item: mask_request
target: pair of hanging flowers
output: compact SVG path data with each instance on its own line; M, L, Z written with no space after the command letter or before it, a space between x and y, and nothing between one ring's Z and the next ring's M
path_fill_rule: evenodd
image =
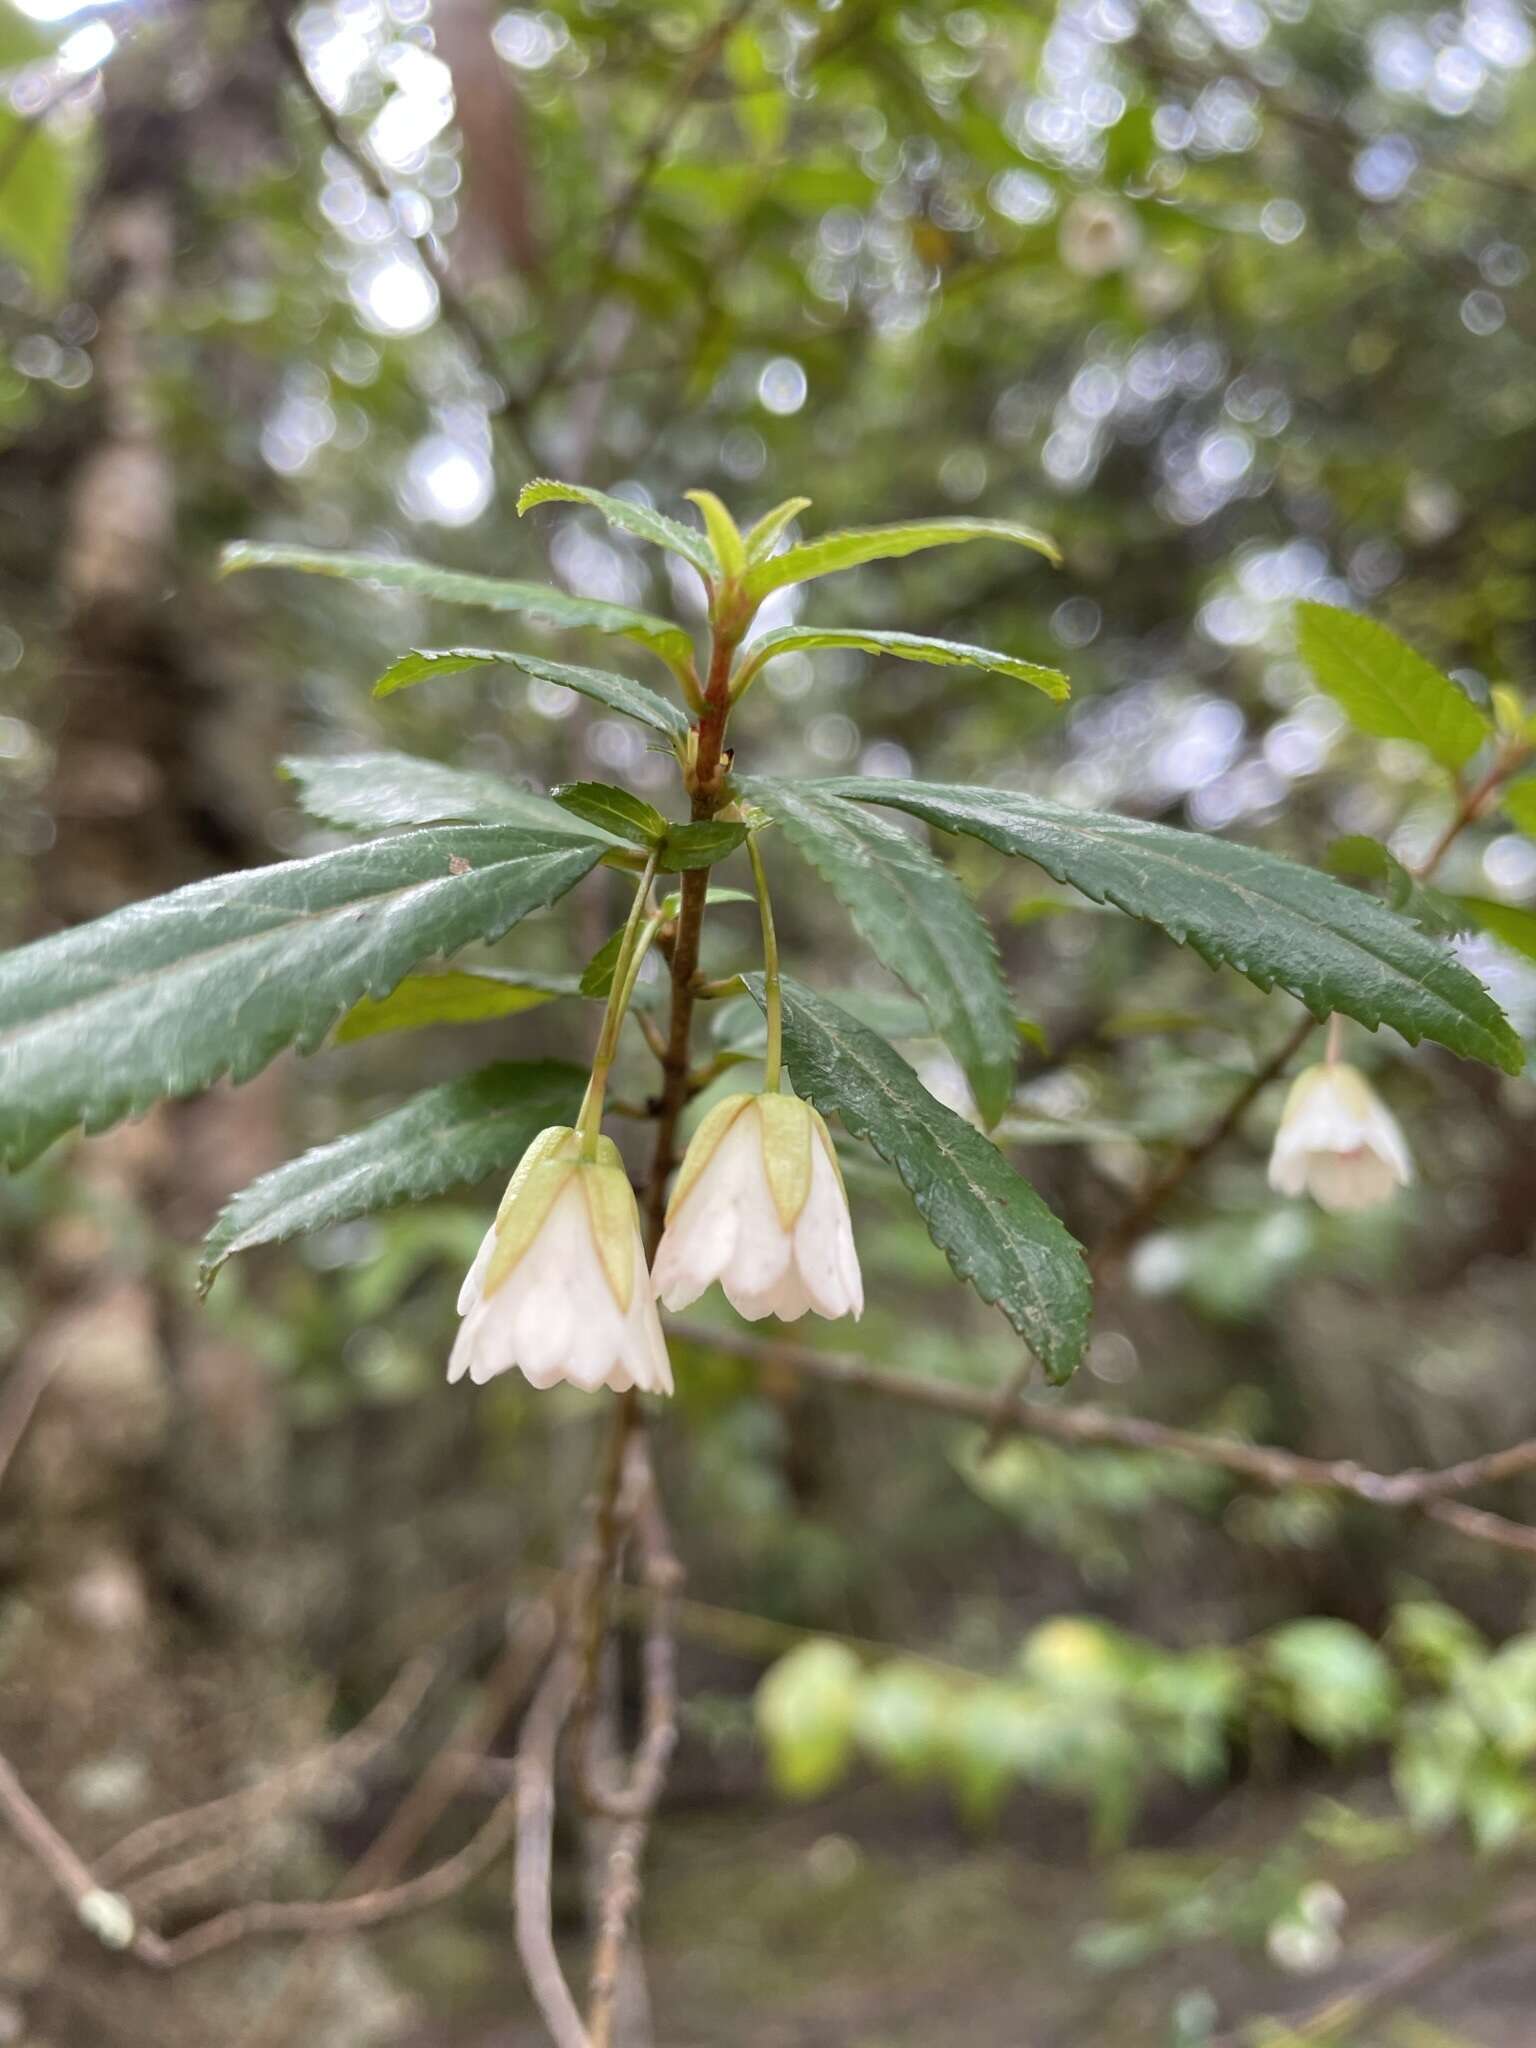
M669 1205L665 1230L649 1272L635 1198L615 1144L599 1132L607 1077L642 959L661 924L660 914L645 912L655 863L649 864L624 934L588 1090L575 1126L546 1129L528 1146L459 1294L461 1326L450 1357L449 1380L483 1381L516 1368L539 1389L564 1381L584 1390L673 1392L672 1374L656 1303L676 1311L694 1302L716 1281L743 1317L794 1320L811 1310L828 1319L863 1313L862 1282L843 1181L827 1125L810 1104L782 1091L777 953L765 880L754 842L749 842L763 922L768 1035L763 1092L733 1094L713 1105L687 1149Z
M657 1308L684 1309L716 1282L746 1319L861 1316L864 1296L844 1185L827 1125L812 1105L782 1090L778 955L765 877L754 837L748 837L763 929L768 1034L763 1092L729 1094L706 1114L684 1156L653 1265L648 1269L637 1204L617 1147L600 1130L607 1079L643 959L664 919L648 908L656 861L649 860L625 928L588 1088L575 1126L545 1129L527 1148L465 1280L458 1301L461 1324L449 1361L450 1382L466 1376L478 1384L514 1368L541 1390L564 1381L585 1391L672 1393L674 1382ZM1307 1194L1329 1212L1357 1211L1379 1205L1414 1178L1402 1129L1359 1071L1338 1058L1337 1019L1325 1062L1305 1070L1291 1086L1272 1151L1268 1177L1274 1190L1292 1198Z

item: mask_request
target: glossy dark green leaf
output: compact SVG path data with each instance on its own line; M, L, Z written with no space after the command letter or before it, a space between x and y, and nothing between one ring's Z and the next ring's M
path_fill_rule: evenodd
M934 1026L965 1070L985 1122L994 1124L1007 1105L1019 1054L1012 1003L1003 983L991 934L954 877L909 832L828 791L827 784L742 777L742 793L763 808L844 905L879 962L902 979L923 1002Z
M682 708L625 675L556 661L515 650L458 647L449 649L412 652L393 663L374 686L374 696L386 696L419 682L475 667L508 667L533 679L572 690L672 738L687 730L688 720Z
M945 831L970 834L1004 852L1032 859L1056 879L1159 927L1213 965L1230 965L1263 989L1278 985L1299 997L1319 1017L1336 1010L1372 1028L1389 1023L1413 1044L1425 1037L1513 1073L1524 1069L1522 1042L1486 989L1438 942L1373 898L1317 871L1239 843L1107 813L1079 809L1018 791L879 779L842 778L821 785L831 793L904 810Z
M713 552L704 533L645 506L589 488L548 479L536 479L522 488L516 506L520 516L538 505L551 502L566 502L586 505L598 511L606 521L688 560L707 579L714 579L718 572Z
M669 826L659 850L658 865L663 872L677 872L709 867L725 858L743 844L747 835L747 828L739 823L712 820Z
M309 1053L362 997L383 998L422 960L504 934L515 922L565 893L599 861L603 847L591 839L534 832L515 826L451 825L397 835L310 858L204 881L22 948L0 960L0 1162L20 1166L74 1126L97 1132L165 1097L194 1093L222 1076L246 1080L288 1045Z
M694 659L693 643L685 629L671 621L621 605L575 596L549 585L512 581L452 570L409 559L358 553L332 553L293 546L242 541L226 546L219 561L223 575L257 569L282 569L404 590L438 601L530 617L561 628L588 629L629 638L657 653L674 668L687 671Z
M1358 729L1374 737L1405 740L1421 745L1438 763L1453 770L1463 766L1491 734L1492 725L1461 688L1381 624L1346 609L1304 601L1296 606L1298 648L1321 688L1337 701Z
M826 999L788 978L783 983L784 1060L797 1091L824 1113L836 1113L853 1136L864 1139L899 1173L935 1242L984 1300L997 1304L1057 1384L1069 1378L1082 1357L1090 1307L1090 1284L1081 1249L1037 1193L981 1133L932 1097L897 1052ZM754 999L763 1004L762 975L744 977Z
M442 1024L479 1022L516 1014L580 992L576 977L488 969L458 969L409 975L383 999L365 998L344 1016L334 1036L338 1045L376 1036Z
M225 1207L204 1243L199 1277L205 1289L222 1264L235 1253L380 1211L404 1200L421 1200L514 1169L531 1140L545 1127L574 1121L586 1077L580 1068L557 1062L504 1063L422 1093L398 1110L349 1135L316 1148L254 1181Z
M573 836L584 836L574 819L547 798L525 791L497 776L459 769L397 752L381 751L332 757L288 757L280 763L281 772L296 784L302 809L312 817L346 829L374 832L455 820L488 824L510 823ZM612 843L609 834L602 833L603 844Z
M668 821L654 806L621 788L600 782L583 781L561 785L550 792L554 804L562 811L630 843L647 848L660 845L667 835Z

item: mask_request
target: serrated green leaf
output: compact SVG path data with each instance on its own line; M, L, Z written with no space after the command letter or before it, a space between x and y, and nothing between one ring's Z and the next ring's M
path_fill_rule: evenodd
M380 1211L404 1200L420 1200L512 1170L540 1130L573 1121L586 1078L582 1069L560 1062L504 1062L452 1083L429 1089L392 1113L358 1131L314 1149L252 1182L224 1208L203 1245L199 1282L205 1290L222 1264L236 1253Z
M1536 838L1536 775L1506 784L1500 792L1499 801L1506 814L1517 827L1529 837Z
M896 631L791 626L771 631L752 642L746 650L735 694L742 694L761 667L780 653L826 648L849 648L932 665L970 667L1027 682L1056 701L1070 696L1069 680L1057 670L975 646Z
M981 1133L932 1097L897 1052L827 1000L787 977L782 984L784 1057L797 1091L824 1113L837 1113L852 1136L865 1139L899 1173L933 1238L960 1277L971 1282L984 1300L997 1304L1058 1385L1070 1377L1082 1357L1090 1306L1090 1283L1080 1248L1041 1198ZM759 973L743 977L760 1008L763 1004L763 976Z
M709 867L722 860L742 845L747 835L747 828L744 824L715 820L668 826L658 854L658 868L664 872L677 872Z
M755 564L747 576L746 588L748 596L758 600L779 588L878 560L899 558L925 549L987 539L1000 540L1026 547L1056 562L1061 558L1053 542L1032 528L1011 521L963 518L938 518L871 528L842 530L792 547Z
M537 479L522 488L516 505L519 517L537 505L550 502L568 502L586 505L598 511L607 522L687 559L709 581L718 575L713 553L704 533L642 505L587 488L550 479Z
M423 680L474 667L506 666L537 680L573 690L674 739L689 727L684 711L634 679L612 672L549 660L519 651L460 647L452 649L414 652L394 662L374 685L374 696L383 697Z
M573 836L582 836L572 818L551 801L489 774L458 769L414 756L382 751L333 757L287 757L279 763L280 771L297 785L301 807L309 816L346 829L374 832L455 820L488 824L510 823ZM611 845L610 834L592 834Z
M732 515L715 493L702 489L689 491L684 495L700 510L720 577L734 582L744 574L747 564L745 545Z
M1349 835L1331 843L1324 864L1328 872L1345 879L1378 882L1390 907L1408 917L1424 932L1441 937L1453 936L1469 929L1469 918L1454 899L1418 882L1384 843L1365 835Z
M1439 764L1454 770L1464 765L1490 735L1492 724L1457 685L1378 622L1337 607L1306 601L1296 605L1298 648L1319 686L1339 704L1359 730L1373 737L1411 741L1423 747Z
M421 960L501 935L522 917L563 895L597 863L601 844L508 826L452 825L402 834L306 859L204 881L24 947L0 960L0 1164L22 1165L71 1128L97 1132L167 1096L187 1095L223 1076L245 1081L288 1045L309 1053L364 995L382 999Z
M1001 980L995 945L987 928L952 875L905 831L828 792L827 785L744 777L739 786L774 818L791 844L832 889L879 960L923 1001L936 1033L945 1040L966 1073L985 1122L995 1124L1008 1103L1019 1054L1012 1001Z
M442 602L543 619L560 628L587 629L628 638L650 649L681 673L691 673L695 651L689 633L675 622L622 605L572 595L549 585L508 580L449 570L412 559L357 553L332 553L288 545L240 541L226 546L220 557L220 574L227 575L257 569L284 569L404 590Z
M448 1023L470 1023L517 1014L559 998L580 994L577 978L487 969L465 969L410 975L382 1000L365 998L344 1016L335 1034L335 1044L345 1044L380 1035Z
M1372 1029L1389 1023L1413 1044L1427 1037L1460 1054L1518 1073L1526 1060L1519 1037L1483 985L1440 944L1372 898L1310 868L1246 845L1108 813L1082 810L1022 792L871 778L840 778L819 785L829 793L904 810L946 831L970 834L1004 852L1024 856L1092 898L1155 925L1214 965L1230 965L1263 989L1278 985L1300 998L1317 1016L1339 1011Z
M1455 899L1474 925L1526 959L1536 960L1536 911L1490 899L1466 896Z
M603 783L584 781L559 786L551 792L552 800L560 809L625 841L647 848L659 845L668 833L668 821L654 806L623 789Z
M749 530L744 538L748 565L754 565L769 556L786 528L801 512L809 508L813 501L804 497L793 497L783 501L762 516Z

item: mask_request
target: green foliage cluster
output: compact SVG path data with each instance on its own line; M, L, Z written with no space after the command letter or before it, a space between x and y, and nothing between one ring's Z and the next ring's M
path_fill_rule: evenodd
M1479 1849L1493 1853L1529 1841L1536 1818L1536 1636L1524 1633L1493 1649L1455 1609L1420 1599L1398 1605L1380 1642L1344 1620L1314 1616L1286 1623L1239 1647L1207 1646L1174 1652L1087 1615L1059 1615L1028 1632L1008 1672L986 1677L902 1655L876 1659L832 1638L813 1639L780 1659L759 1685L756 1716L779 1786L792 1797L816 1798L862 1763L909 1782L941 1782L974 1823L994 1818L1011 1792L1030 1786L1085 1806L1101 1844L1121 1843L1148 1795L1169 1779L1193 1786L1223 1781L1244 1751L1272 1755L1275 1732L1287 1731L1339 1759L1385 1746L1397 1799L1410 1826L1424 1834L1463 1826Z

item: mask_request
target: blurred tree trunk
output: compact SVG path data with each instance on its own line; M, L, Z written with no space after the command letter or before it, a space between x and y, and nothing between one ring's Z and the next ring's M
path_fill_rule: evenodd
M6 1562L14 1583L0 1741L37 1799L89 1859L145 1818L203 1801L277 1767L322 1736L327 1702L304 1678L284 1494L285 1423L270 1375L191 1302L184 1262L169 1249L205 1224L220 1198L278 1157L278 1076L169 1107L75 1152L65 1210L40 1228L29 1268L41 1317L16 1372L48 1387L6 1483ZM80 442L41 484L64 500L36 515L60 540L55 574L63 611L52 855L40 868L44 927L67 925L226 867L270 857L258 834L264 789L241 784L247 761L263 777L284 711L223 653L214 600L179 569L174 445L160 399L163 336L187 329L174 315L183 263L208 256L207 184L230 186L278 158L281 66L264 15L189 7L124 51L110 69L99 180L81 234L76 289L98 320L94 403L78 412ZM0 1953L19 2035L104 2048L197 2048L238 2039L271 1995L273 1956L257 1947L166 1978L112 1955L71 1925L25 1851L0 1841ZM315 1882L307 1827L266 1828L197 1886L172 1892L163 1914L185 1922L237 1897ZM359 1949L345 1952L313 2024L335 2048L390 2038L401 2015ZM227 266L242 254L224 241L211 260Z

